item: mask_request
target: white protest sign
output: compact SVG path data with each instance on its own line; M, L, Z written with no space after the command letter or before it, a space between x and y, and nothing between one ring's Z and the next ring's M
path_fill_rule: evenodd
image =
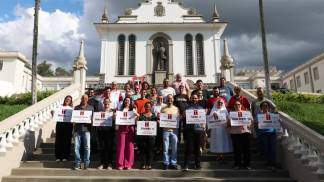
M93 126L103 126L112 127L113 117L113 112L94 112L93 117Z
M73 109L69 106L62 106L60 107L59 107L54 111L53 120L57 122L71 122L72 114Z
M247 126L247 125L251 124L251 113L248 111L242 111L240 112L230 112L230 118L231 126Z
M186 110L186 124L206 124L206 113L204 109L189 109L191 110Z
M160 116L160 127L163 128L172 128L174 129L179 128L179 124L178 120L179 122L178 114L169 114L161 113Z
M116 114L116 125L135 125L135 115L134 111L123 112L121 111L117 111Z
M257 115L258 123L258 128L261 129L272 129L281 130L281 125L279 119L279 114L270 113L268 114L259 114Z
M91 124L92 120L92 116L93 112L92 111L78 110L73 110L72 115L72 117L71 122L76 123L78 123Z
M226 125L227 121L226 122L227 118L227 112L214 112L207 116L207 121L208 127L209 129L213 129L219 127L224 127L222 126Z
M156 136L157 134L157 122L155 121L138 121L137 124L137 135L142 136Z

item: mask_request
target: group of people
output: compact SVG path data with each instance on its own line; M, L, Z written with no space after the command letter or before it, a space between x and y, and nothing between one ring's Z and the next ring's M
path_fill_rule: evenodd
M201 79L196 82L196 89L191 91L187 82L182 79L181 75L177 74L174 82L170 84L169 79L165 79L162 88L151 87L147 82L132 85L126 82L123 91L118 90L116 82L112 82L111 86L104 89L95 90L91 89L81 99L81 103L73 109L98 112L134 111L136 121L155 121L159 127L161 114L179 115L179 128L165 128L157 127L157 136L136 136L136 125L115 125L116 114L114 113L112 126L99 127L81 123L58 122L56 126L55 155L58 161L67 161L70 156L71 141L73 136L75 159L75 170L81 170L81 156L83 156L84 168L88 168L90 164L90 158L92 151L99 149L101 165L97 169L113 169L113 161L117 170L129 170L134 168L135 148L139 153L140 169L152 170L153 157L158 154L162 154L163 166L164 170L170 169L179 170L177 156L179 144L183 136L185 149L182 170L188 171L193 154L195 167L198 171L201 167L201 156L208 147L210 152L218 154L218 160L224 161L223 154L234 153L234 169L250 169L250 139L252 131L256 133L258 144L258 150L266 156L268 168L275 169L276 161L276 129L258 129L258 114L276 113L276 107L272 102L264 97L262 88L257 88L257 99L250 104L247 98L241 95L241 87L230 87L226 82L225 78L220 78L220 86L213 88L211 92L206 89ZM210 130L206 124L186 124L186 110L204 110L206 114L217 118L219 113L226 114L226 122ZM241 112L246 111L251 112L250 123L244 126L231 126L230 117L230 112ZM72 96L67 96L62 106L73 107ZM209 137L209 146L207 143Z

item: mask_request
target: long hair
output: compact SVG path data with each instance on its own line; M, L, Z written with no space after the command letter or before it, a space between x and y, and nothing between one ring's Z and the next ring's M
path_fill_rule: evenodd
M73 99L71 95L67 95L64 99L63 104L65 103L66 99L70 98L71 100L71 102L69 106L72 107L73 107Z
M126 106L125 101L125 100L129 98L130 99L130 103L129 110L133 110L132 100L130 96L126 96L123 101L122 106L121 110L122 109L123 111Z

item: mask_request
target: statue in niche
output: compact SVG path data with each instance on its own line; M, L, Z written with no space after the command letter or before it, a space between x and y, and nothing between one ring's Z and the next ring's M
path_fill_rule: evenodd
M154 51L156 63L157 63L157 69L160 71L164 71L166 70L165 65L167 61L166 48L164 47L164 43L162 42L160 42L157 46Z
M155 10L155 16L156 16L160 17L165 16L165 8L162 4L162 2L158 2L157 4L159 4L155 7L154 12Z

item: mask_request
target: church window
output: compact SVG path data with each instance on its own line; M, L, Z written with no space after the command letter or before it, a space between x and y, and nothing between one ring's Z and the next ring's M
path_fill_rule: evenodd
M131 75L135 75L135 71L136 59L136 39L135 35L130 35L129 38L129 65L128 69L129 67L128 74Z
M126 39L124 35L119 35L118 40L118 70L117 74L120 75L124 75L125 63L125 39Z
M205 75L205 71L204 56L204 49L203 36L201 34L197 34L199 35L196 35L196 50L197 66L197 71L198 75Z
M185 37L185 42L186 50L185 48L186 56L185 54L186 58L186 74L189 75L193 75L194 71L193 73L193 50L192 52L193 48L193 39L192 35L188 34Z

